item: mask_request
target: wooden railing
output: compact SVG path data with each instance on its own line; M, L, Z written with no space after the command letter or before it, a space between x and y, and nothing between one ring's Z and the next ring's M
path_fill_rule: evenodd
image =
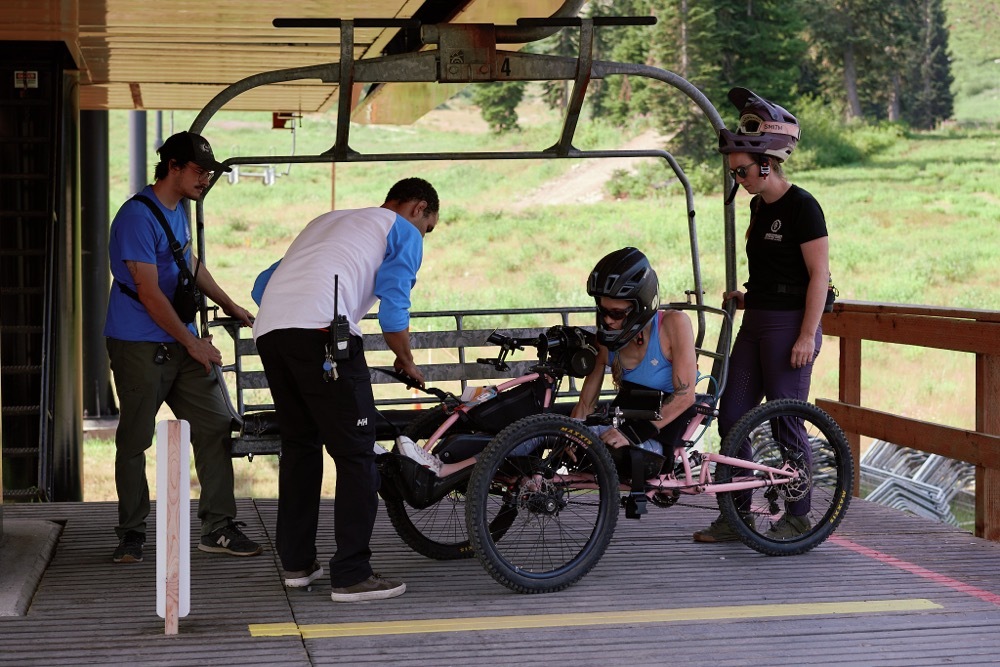
M975 535L1000 542L1000 312L905 305L892 305L849 301L836 304L832 313L823 316L823 334L840 338L839 381L839 401L818 398L816 403L836 420L847 434L855 461L860 461L860 436L867 436L930 453L968 462L976 466L975 489ZM975 431L970 431L904 417L863 407L861 403L862 340L909 345L975 354ZM859 489L860 468L856 465L854 489Z

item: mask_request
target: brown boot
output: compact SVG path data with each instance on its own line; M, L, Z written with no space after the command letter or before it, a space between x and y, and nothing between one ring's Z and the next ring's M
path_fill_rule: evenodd
M708 528L698 531L693 534L693 538L694 542L714 543L739 541L739 537L735 530L731 527L724 517L720 514L712 523Z

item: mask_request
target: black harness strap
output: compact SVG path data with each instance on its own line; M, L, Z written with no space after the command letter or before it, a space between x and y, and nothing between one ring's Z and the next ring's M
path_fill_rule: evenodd
M135 194L132 199L143 203L153 214L165 232L173 258L183 276L194 284L195 278L191 273L188 267L183 254L183 248L174 235L163 213L155 203L143 194ZM115 279L120 291L135 300L140 301L137 292L123 283Z

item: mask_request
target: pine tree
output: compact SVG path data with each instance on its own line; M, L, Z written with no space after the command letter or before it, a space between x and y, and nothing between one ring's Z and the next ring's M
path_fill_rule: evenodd
M644 116L650 112L648 93L650 86L663 85L645 78L615 75L591 84L590 102L592 115L622 126L637 116ZM595 60L605 60L629 63L649 63L653 32L650 26L625 26L595 30ZM591 17L614 16L647 16L651 14L652 0L623 0L612 2L604 0L590 3L589 13Z
M803 25L795 6L797 1L779 0L654 0L653 5L658 18L657 32L650 51L657 65L676 72L700 89L726 118L735 115L726 95L733 86L745 87L788 106L796 93L801 74L800 67L806 48L800 36ZM701 130L708 128L703 114L692 102L675 91L665 91L661 85L654 94L653 114L662 132L675 135L670 146L676 153L702 159L715 157L715 137Z
M527 44L524 50L527 52L544 55L579 57L579 33L578 29L571 27L561 29L549 37L540 41ZM573 82L569 80L553 80L541 82L542 100L550 109L564 110L568 103L570 91Z
M871 30L876 26L883 11L884 0L832 0L828 2L806 3L803 7L806 23L806 39L811 45L815 68L824 97L831 100L842 101L849 117L860 118L866 113L862 103L864 85L860 80L864 73L872 73L878 69L880 44L878 31Z
M952 114L953 100L950 90L952 81L942 0L834 0L827 3L815 3L807 6L808 26L806 30L813 47L811 54L820 91L826 99L845 102L849 116L906 121L918 128L931 127Z
M472 86L471 92L473 103L479 106L481 110L481 115L493 132L499 134L518 129L518 117L516 108L523 98L525 86L525 81L509 81L505 82L478 83Z
M941 0L921 0L919 49L910 62L909 80L902 106L903 117L912 126L919 129L932 129L938 122L952 117L954 100L951 90L953 79L950 69L950 58L948 52L948 34Z
M804 24L798 7L800 3L794 0L716 0L716 41L721 48L719 64L725 89L735 86L746 87L770 99L788 104L797 93L797 88L801 75L801 64L806 51L806 45L802 38Z
M706 0L658 0L655 7L658 23L651 51L654 64L678 74L697 87L723 113L721 104L726 103L726 86L721 75L721 64L718 57L724 38L718 31L717 14L714 7L719 3ZM672 152L700 161L714 154L716 139L702 111L683 93L658 83L652 94L652 114L661 133L669 137L668 146Z

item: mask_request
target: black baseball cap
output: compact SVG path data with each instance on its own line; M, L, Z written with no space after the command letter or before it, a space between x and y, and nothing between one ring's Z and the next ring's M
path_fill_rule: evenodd
M208 171L221 171L230 172L230 168L215 160L211 146L205 138L200 135L191 132L183 131L170 136L157 151L163 161L172 159L181 162L191 162Z

